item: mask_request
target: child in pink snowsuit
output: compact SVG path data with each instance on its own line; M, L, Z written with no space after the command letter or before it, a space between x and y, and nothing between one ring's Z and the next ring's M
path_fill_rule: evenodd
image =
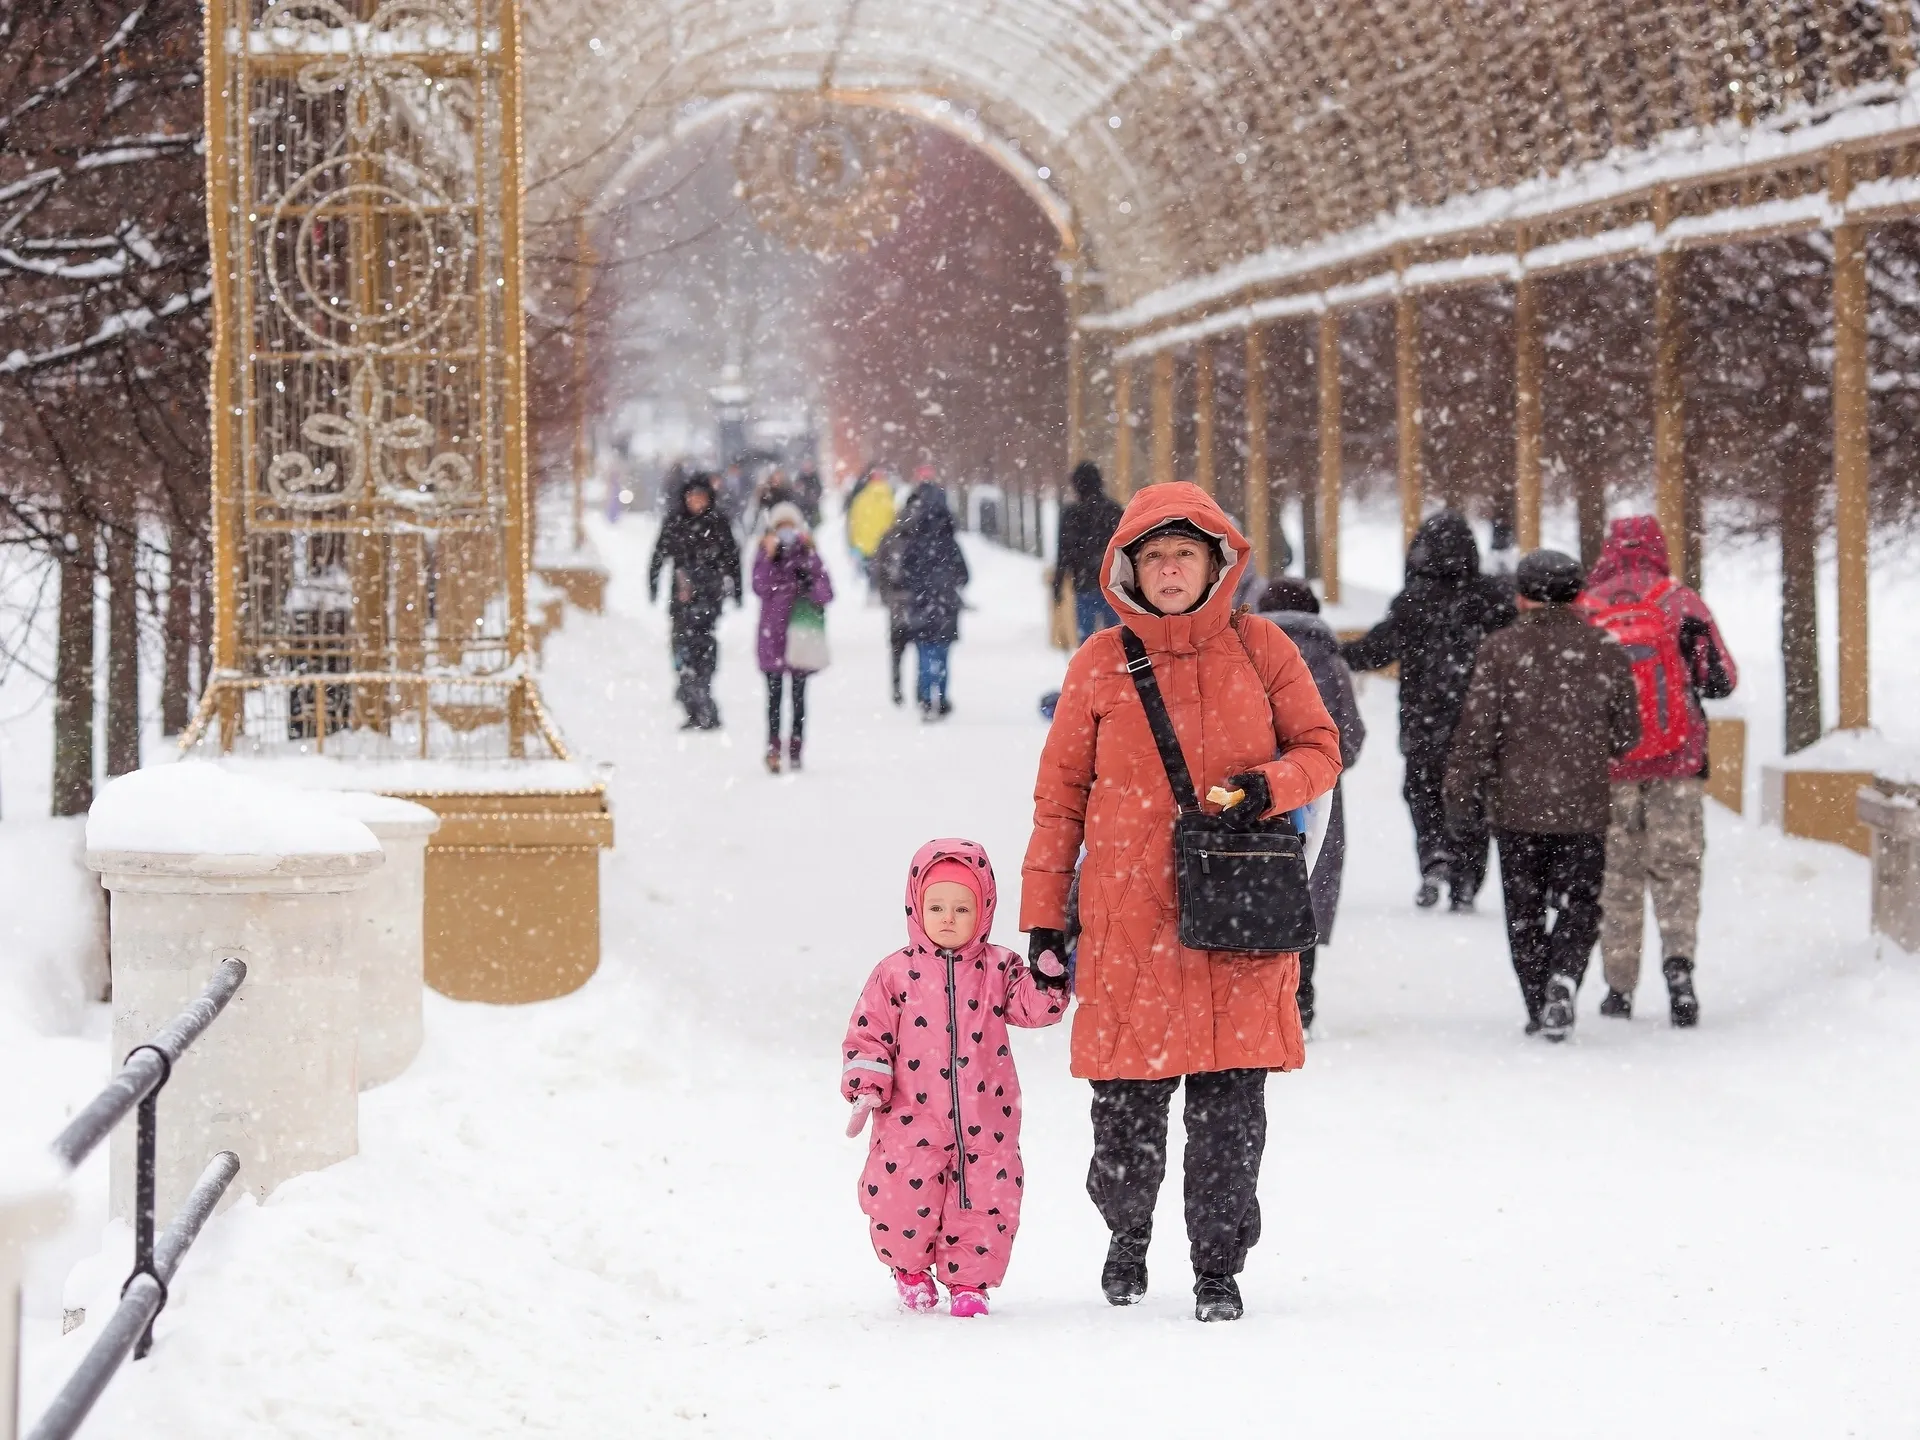
M858 1194L878 1258L893 1269L901 1300L909 1309L928 1310L937 1302L930 1268L949 1289L955 1316L985 1315L985 1290L1003 1281L1018 1223L1023 1174L1018 1145L1022 1101L1006 1026L1043 1027L1059 1023L1066 1007L1065 989L1043 990L1020 955L988 941L998 892L985 849L965 840L935 840L921 847L913 859L905 897L909 944L878 964L863 989L844 1042L842 1091L856 1106L852 1134L872 1109L873 1135Z

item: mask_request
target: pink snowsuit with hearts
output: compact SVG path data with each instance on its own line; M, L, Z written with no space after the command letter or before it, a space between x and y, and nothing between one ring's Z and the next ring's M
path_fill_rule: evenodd
M909 944L878 964L863 989L843 1043L843 1095L877 1095L868 1160L860 1179L859 1198L877 1255L888 1266L911 1272L930 1270L945 1284L989 1288L1003 1281L1018 1225L1023 1172L1018 1146L1022 1102L1006 1026L1038 1028L1059 1023L1067 1006L1065 992L1040 989L1021 956L989 940L998 891L984 848L967 840L935 840L922 847L913 859L905 898ZM981 893L976 937L956 952L937 951L920 924L925 875L941 859L957 859L973 869Z

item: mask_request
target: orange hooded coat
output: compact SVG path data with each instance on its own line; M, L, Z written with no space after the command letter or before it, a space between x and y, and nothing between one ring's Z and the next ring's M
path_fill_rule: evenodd
M1188 950L1178 942L1172 848L1175 801L1125 660L1118 627L1090 636L1069 665L1036 779L1033 831L1023 865L1021 929L1062 928L1076 859L1084 838L1071 1070L1083 1079L1149 1079L1236 1068L1294 1069L1305 1059L1296 1000L1297 955L1256 956ZM1249 615L1234 624L1230 599L1248 562L1250 546L1211 497L1190 483L1152 485L1134 496L1107 550L1101 579L1108 602L1147 649L1199 795L1233 774L1258 769L1269 781L1275 814L1299 807L1331 789L1340 772L1338 736L1302 656L1276 624ZM1186 518L1219 540L1226 563L1219 581L1196 611L1171 618L1150 613L1131 593L1132 568L1122 549L1151 529L1175 518Z

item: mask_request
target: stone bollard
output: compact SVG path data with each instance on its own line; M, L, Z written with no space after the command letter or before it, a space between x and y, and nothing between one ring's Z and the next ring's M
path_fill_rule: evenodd
M109 891L116 1059L140 1043L197 997L219 960L231 956L246 961L249 975L230 1005L181 1061L159 1097L157 1223L165 1226L213 1153L228 1148L239 1156L242 1170L227 1202L244 1189L263 1199L283 1180L351 1157L357 1150L359 987L354 896L383 862L379 843L365 826L299 792L192 761L124 775L105 788L89 815L87 861ZM110 1168L111 1213L132 1216L135 1125L128 1121L113 1135Z
M441 826L439 816L422 805L368 792L316 790L311 797L364 824L380 842L386 861L355 897L358 921L352 947L359 960L359 1086L363 1091L400 1076L418 1053L422 1042L422 1000L424 989L425 854L429 837Z
M20 1290L28 1244L52 1233L67 1217L66 1177L47 1150L36 1148L29 1152L0 1154L0 1440L15 1440L18 1409L18 1352L20 1340Z

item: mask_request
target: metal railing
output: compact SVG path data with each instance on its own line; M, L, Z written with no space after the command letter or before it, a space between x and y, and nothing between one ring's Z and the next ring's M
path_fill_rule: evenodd
M157 1103L175 1065L232 999L248 973L244 961L223 959L203 993L170 1024L130 1052L114 1079L63 1129L51 1149L70 1171L92 1153L130 1112L137 1110L134 1263L115 1313L26 1440L65 1440L74 1435L128 1355L142 1359L151 1349L153 1323L167 1301L168 1287L179 1265L240 1168L239 1158L228 1150L214 1155L165 1232L155 1238Z

